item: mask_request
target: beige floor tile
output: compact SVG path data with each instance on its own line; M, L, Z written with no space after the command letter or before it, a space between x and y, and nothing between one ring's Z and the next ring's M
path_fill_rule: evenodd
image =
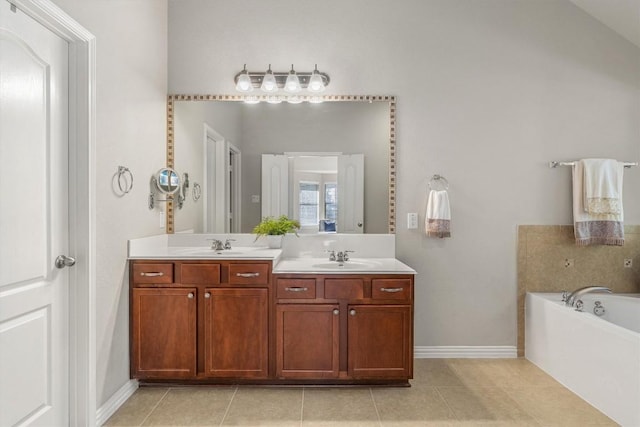
M513 359L502 359L501 361L509 374L507 377L502 379L501 386L508 387L564 387L541 369L526 359L524 358L515 358Z
M224 419L222 425L251 426L300 426L302 411L302 398L303 390L299 388L263 388L239 387Z
M555 386L562 387L555 380L523 357L518 359L452 359L447 362L451 369L457 376L463 385L470 386L493 387L528 387L532 386L549 387Z
M458 420L481 423L506 423L510 422L519 423L534 423L535 419L522 408L503 390L497 387L485 387L469 386L467 387L437 387L438 391L452 410Z
M140 387L107 421L103 426L114 427L119 427L140 426L145 419L152 411L169 390L165 387Z
M553 387L530 387L526 388L518 388L506 389L510 396L525 410L530 414L542 425L550 427L555 426L561 427L580 426L616 426L617 424L583 400L565 388Z
M445 422L455 421L455 417L452 411L434 387L417 385L410 388L376 388L372 389L374 401L383 426L394 425L403 425L407 423Z
M205 387L172 388L166 395L147 419L143 425L156 426L218 426L222 421L236 389L235 387L220 387L212 386Z
M378 417L369 388L305 388L303 400L303 426L319 426L323 425L332 426L338 425L351 426L360 426L379 425Z
M463 384L457 374L448 363L446 359L414 359L414 378L411 382L412 385L445 386L462 386Z

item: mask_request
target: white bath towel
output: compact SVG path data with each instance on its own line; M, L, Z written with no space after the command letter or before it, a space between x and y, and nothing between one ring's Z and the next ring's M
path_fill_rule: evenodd
M621 197L619 205L619 213L590 213L585 210L584 165L584 161L576 161L572 169L573 179L573 202L574 232L577 246L598 245L607 245L622 246L624 242L623 207ZM617 182L617 190L618 194L622 195L622 180L621 175Z
M446 190L437 191L435 190L431 190L428 197L426 217L425 220L425 227L426 235L430 237L438 237L440 238L451 237L450 226L451 215L448 194Z
M584 159L580 161L583 165L584 181L584 205L585 211L591 214L619 214L621 210L622 196L620 192L623 175L624 163L611 159Z

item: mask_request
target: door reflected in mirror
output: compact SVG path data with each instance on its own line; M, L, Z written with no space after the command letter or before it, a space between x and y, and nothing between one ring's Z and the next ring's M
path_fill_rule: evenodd
M301 233L364 233L364 169L365 159L363 154L321 153L285 153L283 154L262 154L262 217L286 215L301 222ZM387 224L382 221L379 226L382 230ZM380 196L386 196L385 192L378 192ZM386 203L383 198L379 203ZM375 228L376 223L370 227Z
M167 224L167 232L179 231L228 233L237 232L249 233L267 212L280 212L305 223L304 232L395 233L395 101L394 97L344 96L327 96L324 103L278 104L246 104L241 96L226 96L207 95L200 96L170 95L168 102L168 164L181 173L188 172L191 180L202 184L202 198L197 202L190 198L186 200L182 209L168 216L175 221ZM277 203L262 191L269 184L285 178L263 168L265 155L282 156L286 154L286 185L279 184L279 192L286 188L286 202L279 197L277 211L270 205ZM341 192L339 164L329 171L323 166L310 166L306 163L325 158L325 154L350 158L356 155L362 156L361 183L357 178L358 168L351 163L345 166L344 175L345 189ZM348 210L352 209L347 219L340 219ZM306 160L293 160L295 153ZM359 199L362 204L361 212L357 214ZM341 194L350 196L341 202Z

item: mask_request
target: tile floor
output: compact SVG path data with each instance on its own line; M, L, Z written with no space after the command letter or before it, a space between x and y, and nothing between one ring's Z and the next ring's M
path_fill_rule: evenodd
M614 422L565 388L526 359L415 359L412 388L273 388L242 386L142 387L107 421L106 426L343 426L388 426L407 427L412 426L524 426L577 426L617 426Z

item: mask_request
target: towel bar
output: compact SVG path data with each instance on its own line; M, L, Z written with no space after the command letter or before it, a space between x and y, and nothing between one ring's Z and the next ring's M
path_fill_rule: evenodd
M574 161L568 162L551 161L550 163L549 161L549 167L551 168L555 168L559 166L573 166L575 162ZM624 162L624 167L627 168L632 168L630 167L638 166L639 162Z

